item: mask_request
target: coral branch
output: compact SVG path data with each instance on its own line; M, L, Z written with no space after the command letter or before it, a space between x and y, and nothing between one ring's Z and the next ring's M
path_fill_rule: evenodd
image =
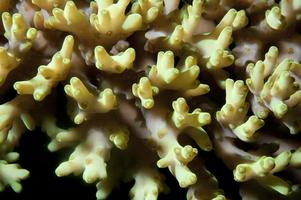
M153 96L158 94L159 93L159 89L151 84L150 80L146 77L142 77L139 81L139 83L134 83L132 86L132 92L134 96L139 98L141 101L142 106L147 109L151 109L154 105L154 101Z
M21 60L14 55L8 52L5 48L1 47L0 48L0 86L4 83L9 73L16 68L20 64Z
M57 167L56 172L57 176L65 176L72 173L77 175L83 172L83 179L88 183L92 183L98 180L101 180L107 178L106 162L110 159L110 153L112 146L110 139L114 142L117 147L121 147L122 150L126 147L128 139L124 139L121 143L116 140L116 134L125 129L119 128L120 124L103 119L104 124L99 125L99 120L102 118L94 118L93 120L80 126L77 128L67 132L62 132L56 135L56 139L61 142L68 142L76 140L81 140L80 144L76 147L74 152L70 155L69 160L62 163Z
M20 81L15 83L14 86L15 89L18 93L23 95L28 94L32 94L35 100L41 101L50 93L52 88L56 86L60 81L65 80L68 74L71 67L71 58L73 49L74 41L72 36L67 36L64 41L63 46L62 44L62 49L53 56L51 62L46 66L39 66L37 75L30 80L26 81Z
M162 10L163 8L163 1L161 0L137 0L139 1L135 1L132 5L131 10L132 13L137 13L141 15L142 16L142 20L144 24L148 24L154 21L158 16Z
M20 166L16 164L10 164L5 161L1 160L0 161L0 191L3 191L5 187L5 186L9 185L15 192L20 193L22 189L22 185L20 183L21 180L26 179L29 175L29 171L24 169L20 169Z
M19 122L23 122L22 123L28 130L32 130L36 127L34 121L28 111L30 109L32 102L28 101L29 100L25 97L18 96L12 100L1 105L0 106L0 116L1 114L0 121L0 143L3 143L7 138L9 133L10 134L14 135L14 132L10 132L10 130L14 130L13 127L19 127ZM14 131L18 132L18 129Z
M231 79L226 79L226 103L221 109L221 110L216 113L216 117L219 122L225 126L231 129L236 136L240 139L244 141L249 142L254 140L256 135L256 131L264 125L264 121L255 116L251 116L246 121L249 105L245 102L248 90L246 86L244 85L243 81L237 81L235 82Z
M201 84L197 79L200 71L199 67L196 64L196 60L194 57L190 56L185 59L185 63L183 63L183 67L181 62L178 68L175 67L174 62L174 54L170 51L165 52L159 52L156 65L152 66L148 76L152 84L160 89L164 89L175 90L181 92L185 96L189 97L194 96L198 96L209 92L209 86L205 84Z
M209 113L203 112L202 112L200 108L195 109L192 113L189 113L189 108L184 98L179 98L175 101L173 101L172 106L174 110L173 114L172 115L172 119L176 127L179 128L192 127L203 130L202 126L209 124L211 121L211 117Z
M300 101L300 83L298 83L300 74L298 72L301 67L299 63L289 59L285 59L277 65L278 48L272 46L267 53L264 61L258 61L255 65L251 63L247 68L250 78L247 79L246 82L250 90L253 94L252 109L255 114L260 117L263 118L267 117L269 111L272 111L275 117L283 119L285 125L289 128L291 133L294 134L298 132L300 128L300 123L297 118L293 121L292 117L293 109L298 109L296 107Z
M235 180L241 182L247 181L251 179L256 179L262 184L272 188L278 192L282 194L287 195L291 192L292 189L290 185L280 178L272 175L273 174L284 170L289 167L296 167L300 166L301 160L300 153L300 146L294 153L288 152L290 151L285 151L281 153L275 157L271 157L263 156L258 158L257 160L250 163L246 163L237 165L234 171L233 170Z
M4 37L5 36L8 40L8 51L13 54L17 56L21 56L23 54L27 52L31 49L33 40L34 40L37 34L37 30L33 28L29 28L26 24L24 18L21 14L17 13L11 16L9 13L5 12L2 15L2 20L5 31Z
M162 177L160 175L156 170L145 168L146 169L141 169L139 170L133 175L135 182L134 186L131 188L130 193L131 200L152 199L156 200L158 196L159 192L161 192L163 189Z
M134 60L135 60L135 51L133 48L129 48L123 52L113 56L110 56L102 46L97 46L95 49L95 53L96 67L100 70L105 71L111 73L121 73L128 69L132 68Z
M93 35L95 32L92 28L90 24L88 19L83 12L78 9L73 1L67 1L67 2L63 10L59 8L54 8L52 11L53 16L51 16L46 20L45 21L45 26L46 28L57 29L62 31L69 32L74 34L83 41L90 40L94 41L95 39Z
M64 6L66 4L67 0L32 0L32 3L37 6L48 11L49 12L50 12L55 8Z
M80 79L73 77L70 81L70 85L66 85L65 87L65 91L67 95L74 99L77 103L78 105L78 109L77 107L75 113L74 122L77 124L81 124L81 123L89 118L89 115L96 113L104 113L108 112L116 107L117 103L117 100L111 89L106 89L101 92L99 92L98 96L96 96L89 91Z

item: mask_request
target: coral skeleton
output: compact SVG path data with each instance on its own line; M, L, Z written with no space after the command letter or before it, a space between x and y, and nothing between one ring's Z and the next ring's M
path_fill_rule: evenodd
M22 198L22 190L31 190L21 182L36 171L22 168L24 158L18 147L27 136L27 132L40 131L48 140L47 150L60 154L61 163L53 170L58 177L73 175L82 177L85 183L95 185L96 199L109 199L112 192L124 184L132 185L128 195L131 200L159 200L168 194L168 199L209 200L243 199L300 199L301 195L301 116L301 37L299 28L301 24L301 0L295 0L190 0L0 0L1 23L0 28L0 192L4 194L9 187ZM169 187L169 179L174 179L179 188ZM174 196L180 187L187 197Z

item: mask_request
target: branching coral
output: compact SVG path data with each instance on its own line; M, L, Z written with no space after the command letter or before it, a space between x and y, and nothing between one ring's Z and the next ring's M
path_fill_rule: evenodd
M200 61L209 71L213 71L213 75L221 87L224 87L224 82L228 75L221 69L230 65L234 62L234 56L227 50L232 41L232 32L242 28L247 25L248 20L244 11L237 11L234 9L229 10L220 22L215 28L211 28L212 24L203 19L201 15L205 7L202 0L193 1L192 6L183 7L179 15L180 16L168 15L166 21L162 20L162 23L159 22L157 26L154 27L154 30L147 32L146 36L148 40L146 48L153 51L155 49L163 50L170 49L179 53L183 49L190 51L197 52L197 56ZM172 21L171 25L178 23L178 25L174 27L166 28L166 23L170 23ZM209 27L210 32L204 28L206 30L197 30L203 25Z
M125 38L132 34L133 32L142 28L142 16L137 12L130 14L125 13L126 8L130 2L130 0L120 0L116 3L112 3L114 1L98 0L96 1L97 13L93 13L92 12L90 16L86 16L82 11L78 9L73 1L68 1L63 9L57 8L53 8L52 13L54 15L45 20L45 24L46 28L56 29L74 34L82 41L84 45L93 43L100 44L107 46L116 42L120 39Z
M6 12L2 14L3 27L4 25L5 32L4 36L7 38L8 42L8 49L9 51L17 56L20 56L28 51L29 51L32 46L32 42L36 36L37 32L37 30L36 29L27 27L27 26L22 15L18 13L15 14L11 16L9 13Z
M40 8L41 8L45 10L50 11L55 8L57 7L61 7L64 6L67 1L68 0L32 0L32 3Z
M178 142L177 139L179 135L183 131L184 126L177 128L170 124L169 120L165 121L167 114L165 110L158 105L151 110L145 112L146 126L151 133L151 141L157 146L158 150L157 149L158 154L161 159L157 162L158 167L163 168L168 167L171 172L177 179L181 187L186 187L193 184L197 181L196 175L188 168L187 164L192 161L197 154L198 150L190 145L181 146ZM211 144L209 139L203 136L202 141L199 140L202 134L207 134L201 129L197 136L200 137L193 137L193 133L191 136L199 145L203 149L207 151L211 149ZM210 115L207 113L200 113L199 125L197 124L198 128L209 123L210 121ZM176 125L178 124L177 117L174 117L174 121ZM188 122L185 126L193 126L195 125ZM189 120L187 116L183 120ZM175 105L179 102L175 102L173 104ZM180 99L179 101L184 100Z
M33 106L33 102L29 101L31 100L26 97L22 97L20 96L4 104L0 105L0 111L1 115L0 122L0 143L6 142L11 143L15 138L19 133L18 129L22 130L22 125L24 125L28 130L32 130L35 128L35 124L33 119L29 113L29 109ZM8 139L10 141L5 141ZM15 129L14 127L16 127L16 131ZM25 107L28 106L27 108ZM21 127L20 125L21 122Z
M91 183L97 180L107 178L106 163L110 157L110 151L114 144L118 148L122 149L126 148L128 139L128 132L125 128L117 127L118 123L106 122L106 126L100 126L98 122L101 121L105 122L107 119L97 118L97 117L90 121L82 125L77 128L73 128L66 130L61 129L60 132L53 136L56 141L61 147L71 145L76 142L82 140L76 148L74 152L70 155L69 160L64 162L60 164L56 170L56 174L59 176L65 176L71 173L78 174L83 172L83 178L87 183ZM54 124L45 123L43 128L47 131L51 131Z
M157 64L151 67L148 75L150 80L152 84L160 89L166 89L178 91L182 93L182 95L190 97L195 96L201 95L209 92L209 86L205 84L201 84L197 79L200 71L199 67L196 64L196 59L191 56L187 57L184 62L182 62L178 68L175 67L174 58L174 54L170 51L165 52L158 52Z
M149 109L153 107L154 105L154 101L153 96L158 94L159 92L159 91L158 87L152 86L151 82L150 81L147 77L142 77L139 81L139 83L134 83L132 87L132 91L134 96L138 97L141 101L142 106L147 109Z
M94 95L90 93L83 83L82 83L80 79L73 77L70 81L70 85L65 85L65 90L66 94L76 100L78 104L78 110L74 120L75 123L78 124L82 123L85 120L87 120L88 115L94 113L105 113L115 108L117 104L116 96L113 93L111 89L105 89L104 91L100 92L98 96L94 96Z
M131 11L133 13L139 13L142 17L142 19L143 23L148 24L154 21L158 16L162 10L163 6L163 1L161 0L139 0L135 2L134 2L132 6Z
M6 185L8 185L16 192L21 192L22 188L21 184L20 183L19 184L20 180L27 178L30 172L24 169L20 169L18 165L16 164L10 164L5 161L1 160L0 161L0 191L3 191Z
M29 176L29 169L24 169L16 162L22 154L17 153L19 143L23 137L27 137L26 131L32 131L37 127L49 137L48 150L60 154L69 148L70 152L54 171L57 176L80 175L86 183L96 185L96 199L108 199L111 192L125 181L132 185L128 196L134 200L159 200L162 194L170 192L172 197L167 199L185 199L173 195L175 188L168 188L166 179L173 178L186 193L187 200L214 200L237 199L239 194L244 199L290 199L301 194L298 184L300 184L301 150L300 131L301 97L301 37L300 33L301 5L299 0L264 1L258 0L195 0L191 1L169 0L96 0L92 1L70 0L25 0L21 1L0 1L2 24L0 28L0 191L9 186L16 192L21 192L21 181ZM235 182L239 190L228 191ZM256 195L257 189L265 192ZM24 159L19 160L23 166Z
M57 85L59 81L65 80L69 72L71 65L71 58L73 49L74 41L72 36L67 36L64 41L63 46L62 44L62 49L53 56L51 62L46 66L43 65L39 67L37 75L30 80L17 82L14 84L14 88L17 90L18 94L32 94L35 100L40 101L44 99L51 91L51 89Z
M277 61L278 49L275 47L271 47L267 53L264 61L258 61L255 65L251 63L247 68L250 78L246 80L246 82L250 90L254 95L252 98L252 106L253 112L261 118L266 118L270 109L277 118L283 118L283 122L290 130L292 134L299 132L300 127L298 119L294 119L290 116L293 110L298 109L298 104L300 104L301 94L299 81L300 77L299 71L301 70L301 66L299 63L289 59L285 59L279 63Z
M132 47L123 52L120 52L118 55L110 56L102 46L97 46L95 49L95 53L96 67L100 70L113 73L121 73L125 70L131 68L135 59L135 51Z
M2 85L5 81L9 73L18 66L21 60L14 55L8 52L5 48L1 47L0 50L0 85Z
M289 167L300 167L301 161L299 157L300 151L300 147L293 153L288 151L284 151L275 157L260 156L257 160L250 163L246 163L237 165L234 171L234 176L235 180L241 182L256 178L258 182L275 190L282 194L287 195L292 192L292 187L290 184L276 176L272 175L283 170Z
M230 128L237 137L246 142L254 140L255 134L256 131L264 125L264 121L255 116L250 116L252 117L247 118L247 114L249 106L245 101L248 92L246 87L241 80L235 82L230 79L226 79L226 103L221 109L221 110L216 113L217 120L225 126Z

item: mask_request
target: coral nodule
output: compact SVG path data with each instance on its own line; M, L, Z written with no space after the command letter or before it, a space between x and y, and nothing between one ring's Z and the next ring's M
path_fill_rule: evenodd
M301 0L295 0L193 0L189 1L165 0L0 0L0 12L2 19L0 31L0 192L9 186L17 193L22 191L21 181L29 177L30 172L16 163L20 155L15 151L23 134L38 128L49 137L48 150L52 152L68 147L75 149L55 170L56 176L81 175L85 183L96 184L96 199L107 199L112 191L125 181L134 183L128 194L132 200L160 200L160 193L173 192L164 181L168 171L185 191L187 200L218 200L233 199L233 192L245 200L280 199L300 199L301 195L301 39ZM238 191L227 191L222 175L223 171L232 173L232 184L239 186ZM70 117L70 123L61 124L62 115ZM216 166L219 161L225 165ZM161 168L168 168L163 174Z

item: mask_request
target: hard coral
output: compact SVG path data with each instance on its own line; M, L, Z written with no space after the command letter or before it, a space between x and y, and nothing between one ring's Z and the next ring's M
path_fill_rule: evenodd
M20 156L15 150L26 131L32 131L37 127L50 138L48 150L52 152L69 148L75 148L70 156L55 169L55 174L60 177L71 174L81 175L86 183L96 183L96 199L106 199L120 183L134 180L134 184L129 193L130 198L136 200L160 199L160 193L173 192L176 188L168 188L164 180L167 175L157 168L166 168L182 188L187 188L186 199L191 200L220 200L233 198L235 192L243 199L292 199L301 195L299 187L301 160L300 118L301 110L301 37L300 33L301 5L299 0L264 1L258 0L195 0L191 1L169 0L104 0L87 1L75 0L0 1L0 11L2 18L0 45L0 192L8 185L16 192L22 192L21 181L29 176L29 171L20 167L16 162ZM227 191L226 181L235 181L240 187L240 191ZM224 180L217 171L228 172L233 172L230 180ZM65 116L71 117L70 123L63 124L60 120Z

